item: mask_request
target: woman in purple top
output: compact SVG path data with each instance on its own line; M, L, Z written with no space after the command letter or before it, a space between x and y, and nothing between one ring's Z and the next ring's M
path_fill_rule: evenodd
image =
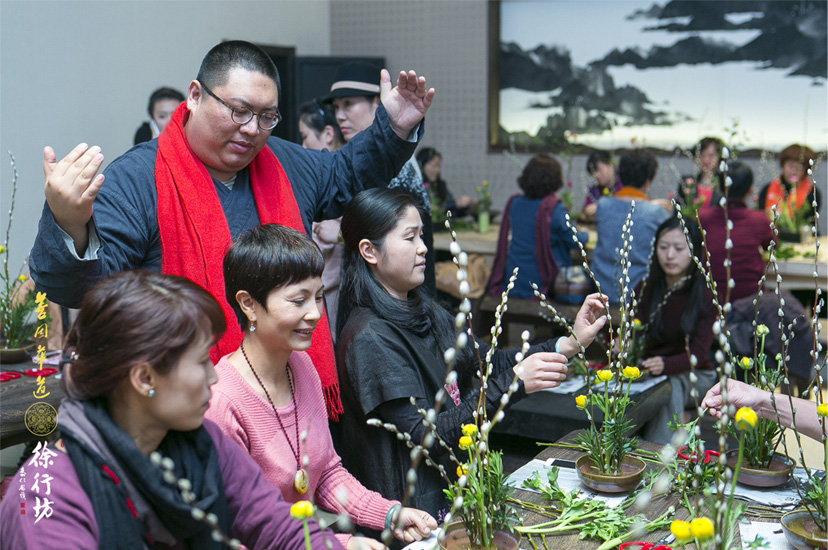
M0 507L3 548L71 548L140 549L163 543L164 547L215 549L225 546L213 539L213 528L196 518L192 506L184 501L181 489L191 492L195 505L226 535L235 537L248 548L304 548L303 523L290 518L289 506L238 444L224 437L215 425L203 420L216 376L208 351L225 330L224 316L218 303L204 290L186 279L143 271L123 272L97 284L86 293L79 316L68 336L64 352L69 361L63 372L67 397L58 411L61 438L52 445L37 447L31 458L27 458L11 484L20 490L7 494ZM179 486L171 485L150 457L156 452L172 460ZM335 547L341 548L332 536L311 525L312 547L323 548L325 538Z

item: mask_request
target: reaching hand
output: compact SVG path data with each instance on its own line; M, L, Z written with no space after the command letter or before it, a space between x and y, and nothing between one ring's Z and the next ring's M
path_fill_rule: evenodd
M57 163L54 149L45 146L43 167L45 178L45 193L47 202L58 225L72 237L79 255L84 254L88 241L87 224L92 216L93 203L104 181L104 175L96 175L104 159L100 148L96 146L90 147L82 142Z
M428 538L432 530L437 528L438 525L435 519L427 512L413 508L405 507L400 509L398 516L394 520L392 524L396 526L398 522L402 522L400 528L394 530L394 536L398 539L406 543L410 543Z
M607 322L606 309L606 304L608 299L604 294L595 293L587 296L583 304L576 315L575 321L573 325L573 330L580 344L585 348L591 344L598 333L604 326ZM559 348L561 352L568 357L574 356L579 350L578 342L571 336L562 342Z
M728 403L733 405L737 409L744 407L750 407L760 415L765 405L769 400L768 393L752 386L730 378L727 381L727 393ZM708 391L701 403L701 407L707 407L709 413L717 418L721 418L722 414L723 402L721 391L721 383L717 383Z
M646 359L641 362L642 367L646 368L652 375L658 375L662 374L665 366L663 357L659 356L655 356Z
M516 373L521 366L523 371L519 374L520 379L524 381L525 390L527 394L533 393L540 390L553 388L559 386L566 377L567 371L567 358L559 353L549 352L539 352L528 356L514 367Z
M396 87L392 89L390 75L384 68L381 72L380 93L381 100L389 117L389 121L396 134L403 139L407 139L411 131L423 118L431 104L435 93L433 88L426 90L426 81L424 77L417 77L416 72L412 70L407 73L403 72L399 74Z

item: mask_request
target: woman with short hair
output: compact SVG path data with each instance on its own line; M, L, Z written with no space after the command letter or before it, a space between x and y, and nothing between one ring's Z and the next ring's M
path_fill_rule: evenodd
M333 447L320 377L307 353L317 324L322 315L322 255L311 239L298 231L275 224L267 224L244 232L227 252L223 261L226 294L245 335L238 350L222 358L216 366L219 380L207 415L261 467L268 481L278 488L286 501L311 500L325 510L348 516L354 524L379 532L400 522L394 533L398 539L409 543L426 537L438 523L426 513L412 508L401 508L399 503L367 489L346 470ZM375 540L338 533L337 538L348 549L382 549L385 545Z
M207 514L226 535L238 538L247 548L305 548L302 523L291 519L289 506L265 479L257 465L212 423L203 419L216 377L208 352L226 328L221 307L209 293L184 278L143 271L125 271L100 282L85 294L77 320L69 333L63 353L69 358L62 375L68 397L61 404L58 417L61 439L35 452L40 455L24 464L12 483L23 486L21 500L8 494L0 506L0 524L5 548L74 548L141 549L162 543L174 548L221 549L224 544L213 539L211 527L195 518L192 507L183 500L179 487L168 482L164 471L149 459L155 451L173 460L176 478L187 481L198 508ZM339 547L331 534L324 535L312 521L309 534L314 547L323 548L327 540ZM51 512L38 515L48 501Z

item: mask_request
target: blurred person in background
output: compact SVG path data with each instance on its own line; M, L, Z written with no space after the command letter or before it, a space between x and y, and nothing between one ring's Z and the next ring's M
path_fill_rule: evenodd
M324 270L322 276L324 288L325 304L332 335L335 339L340 279L340 270L343 248L339 241L341 217L312 223L312 237L321 250L324 260ZM303 104L300 108L299 131L302 141L302 146L307 149L337 151L346 143L337 123L331 106L315 99Z
M148 111L150 118L149 122L144 122L137 130L134 137L134 145L149 141L158 137L164 129L171 118L173 113L180 103L184 101L184 95L180 92L174 89L166 87L161 87L153 92L150 97L148 107Z

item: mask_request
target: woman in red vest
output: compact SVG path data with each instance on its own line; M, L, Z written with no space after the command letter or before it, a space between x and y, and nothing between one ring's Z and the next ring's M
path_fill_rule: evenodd
M812 223L814 218L814 209L810 206L816 197L818 211L821 198L819 191L813 184L813 180L806 173L811 166L811 161L816 161L816 154L808 147L797 144L793 144L782 150L779 155L779 163L782 171L778 177L762 188L757 203L757 209L763 209L772 218L771 207L778 203L777 210L780 214L780 229L796 232L798 228L794 221L789 222L790 226L786 227L787 220L796 220L794 213L801 210L806 206L805 211L800 219L805 223Z

